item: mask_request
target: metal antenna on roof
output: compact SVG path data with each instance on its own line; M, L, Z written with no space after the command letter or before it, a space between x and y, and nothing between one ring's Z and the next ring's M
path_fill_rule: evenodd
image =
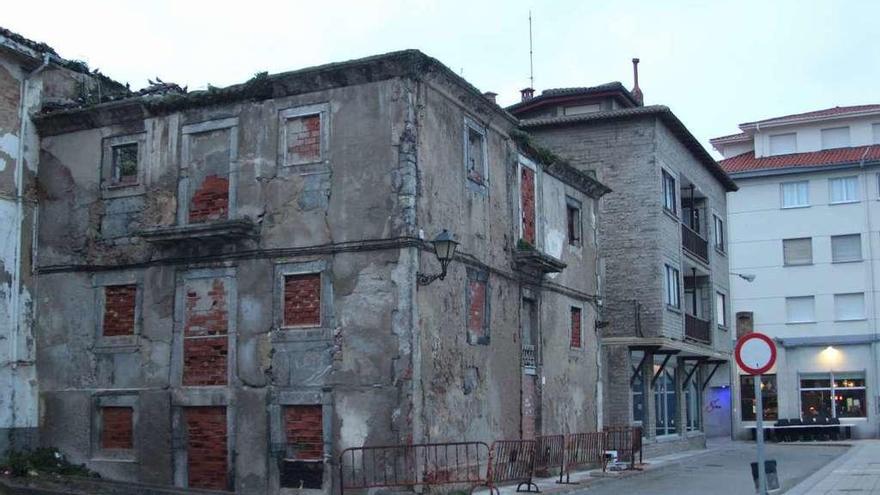
M534 81L533 58L533 48L532 25L532 19L531 10L529 10L529 48L530 70L530 88L534 88Z

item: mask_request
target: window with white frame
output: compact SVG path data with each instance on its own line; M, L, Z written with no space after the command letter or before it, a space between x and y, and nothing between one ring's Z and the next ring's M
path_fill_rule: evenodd
M837 127L835 128L822 129L820 132L821 136L821 149L830 149L848 147L850 146L850 132L849 127Z
M872 125L873 141L874 144L880 144L880 123L876 123Z
M677 195L676 194L676 184L675 180L671 174L664 170L662 171L663 201L664 208L673 213L677 213L676 202Z
M724 222L722 218L718 215L714 215L714 247L721 252L725 252L725 241Z
M479 186L486 186L488 175L488 163L487 134L485 128L469 118L465 118L464 127L464 157L467 180Z
M839 321L856 320L861 320L865 318L865 305L863 293L849 293L845 294L834 294L834 312L835 320Z
M781 184L781 196L782 208L790 208L810 206L809 189L809 181L798 181L796 182L787 182Z
M786 310L786 319L787 323L810 323L815 322L815 300L814 296L800 296L796 297L789 297L785 298Z
M679 270L670 265L665 265L665 277L666 299L667 305L677 308L680 308L681 302L680 297L680 293Z
M787 239L783 239L783 257L785 266L807 265L813 263L812 254L812 238L807 238Z
M858 189L858 176L850 176L852 177L829 178L830 203L840 203L855 202L859 200Z
M862 261L861 238L861 234L851 234L847 235L831 236L832 258L832 262L839 262Z
M865 376L863 372L833 372L829 373L813 373L800 375L800 398L802 415L804 419L821 417L848 418L866 417L867 409Z
M771 135L769 139L770 155L778 155L795 153L797 149L797 144L796 133L784 133L786 134Z
M727 328L727 313L726 294L716 291L716 321L718 326L723 328Z

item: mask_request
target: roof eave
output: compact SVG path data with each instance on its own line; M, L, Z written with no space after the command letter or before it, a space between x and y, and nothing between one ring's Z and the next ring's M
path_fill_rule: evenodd
M759 121L740 124L739 128L745 132L762 128L767 128L778 127L797 124L828 121L854 118L875 116L880 115L880 110L876 109L871 109L830 115L802 117L795 117L778 120L772 119L768 121Z

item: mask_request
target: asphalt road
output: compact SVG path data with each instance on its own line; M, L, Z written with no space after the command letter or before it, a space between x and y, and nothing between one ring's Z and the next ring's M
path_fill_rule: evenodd
M755 491L750 470L750 462L754 461L755 448L753 443L737 442L709 451L705 454L692 456L653 472L599 484L573 493L588 495L753 495ZM776 459L782 491L790 488L845 452L848 447L793 444L767 444L768 459Z

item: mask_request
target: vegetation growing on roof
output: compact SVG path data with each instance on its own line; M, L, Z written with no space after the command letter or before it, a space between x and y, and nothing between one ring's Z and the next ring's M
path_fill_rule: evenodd
M54 474L87 477L100 477L100 475L88 469L82 464L74 464L68 461L64 455L56 448L39 448L33 451L27 450L21 451L13 450L9 451L6 458L0 465L0 474L13 477L36 476L43 474Z
M517 145L525 151L528 155L546 165L552 165L558 163L565 163L565 160L558 155L548 149L543 147L535 142L531 135L521 130L516 129L510 132L511 137Z

